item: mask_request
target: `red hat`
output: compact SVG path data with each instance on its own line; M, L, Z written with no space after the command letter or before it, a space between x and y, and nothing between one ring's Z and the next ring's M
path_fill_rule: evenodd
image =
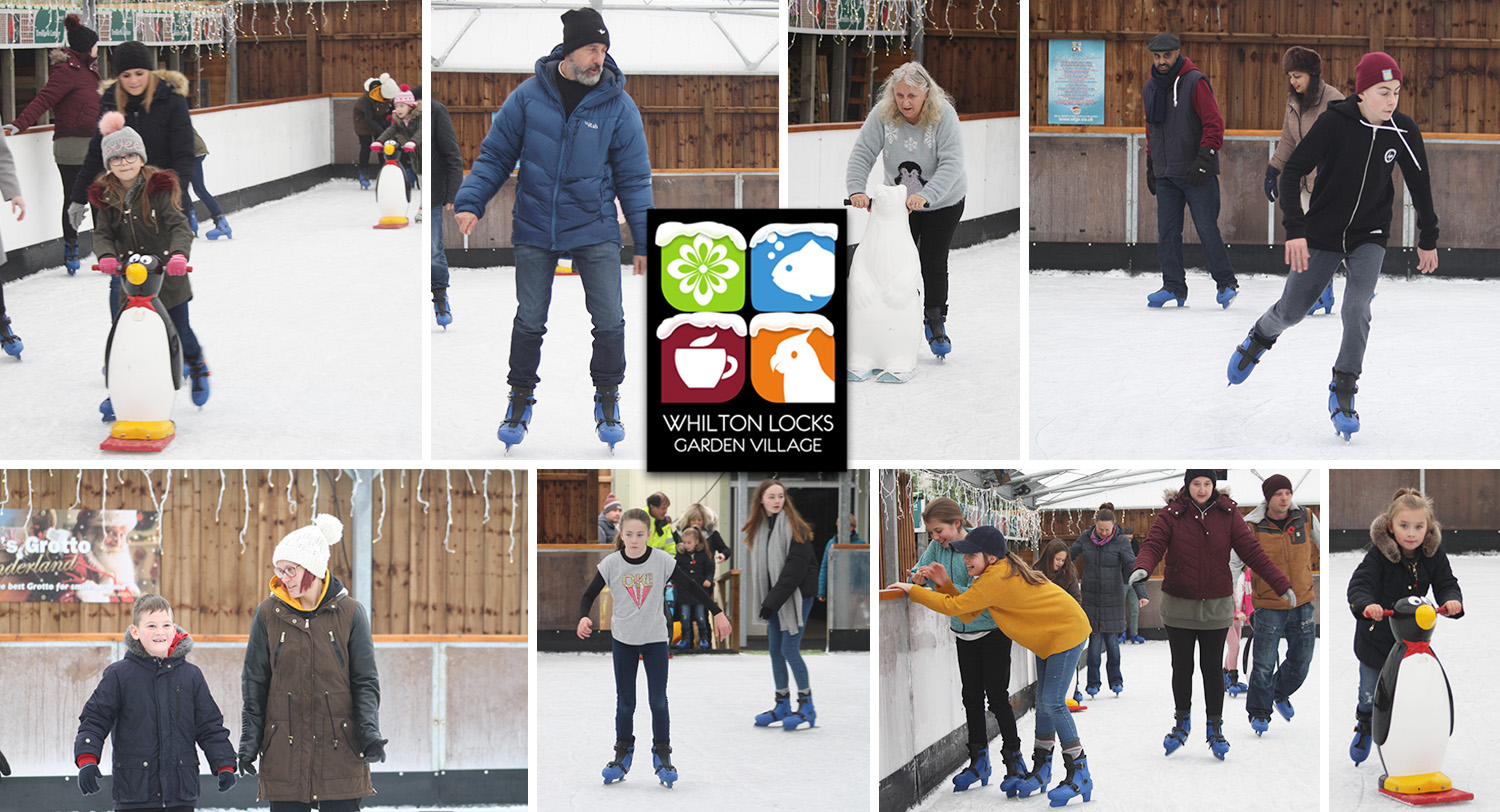
M1361 94L1373 85L1388 81L1404 82L1403 75L1395 59L1385 52L1372 52L1364 55L1357 64L1355 94Z

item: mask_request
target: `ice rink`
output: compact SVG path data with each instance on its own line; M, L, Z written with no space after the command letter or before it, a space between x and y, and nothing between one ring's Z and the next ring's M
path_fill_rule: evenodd
M1440 616L1431 643L1447 675L1457 712L1442 768L1457 788L1472 792L1476 798L1470 803L1451 805L1456 809L1488 809L1500 795L1500 776L1494 769L1494 736L1500 717L1493 706L1483 704L1494 675L1500 668L1500 653L1494 644L1492 619L1500 607L1500 555L1450 555L1450 563L1463 591L1465 616L1455 622ZM1332 656L1330 669L1328 758L1330 766L1328 809L1332 812L1373 811L1409 808L1379 793L1378 782L1383 770L1376 751L1357 768L1347 752L1353 736L1359 664L1353 653L1354 617L1342 602L1351 576L1365 553L1334 553L1326 557L1327 595L1339 597L1324 615Z
M1084 698L1088 709L1074 715L1096 788L1087 806L1075 799L1067 806L1092 812L1154 810L1317 810L1320 796L1319 765L1323 640L1319 642L1305 685L1292 697L1296 715L1290 724L1275 716L1268 732L1258 739L1250 728L1244 709L1245 698L1224 697L1224 736L1232 747L1223 763L1215 759L1205 742L1202 686L1195 671L1192 726L1187 743L1168 758L1161 741L1174 724L1168 644L1163 640L1121 647L1125 690L1118 697L1106 690L1093 699ZM955 794L949 775L917 808L925 812L987 812L1008 801L998 786L1004 769L997 764L989 785ZM1034 713L1017 719L1028 767L1034 731ZM1033 794L1029 799L1010 799L1031 808L1049 808ZM1061 756L1054 756L1052 788L1063 776Z
M1020 341L1018 276L1020 233L1005 238L951 252L948 330L954 349L944 362L923 350L915 379L903 384L881 383L872 380L849 384L850 460L994 459L1019 456L1020 382Z
M379 231L371 227L379 217L372 194L345 179L228 215L235 238L213 241L201 236L193 242L191 322L211 371L211 398L202 410L193 405L186 379L175 400L176 439L161 453L140 455L98 450L109 429L97 408L107 394L101 372L110 325L107 278L89 269L91 256L73 278L59 265L5 286L6 309L25 345L22 362L0 357L0 421L6 428L0 454L20 459L143 460L420 458L421 452L421 307L417 304L424 231L419 227Z
M1493 314L1500 309L1500 282L1442 278L1438 276L1408 280L1387 274L1378 284L1364 369L1355 403L1362 425L1349 445L1335 435L1327 413L1328 386L1341 335L1342 275L1334 279L1335 312L1309 317L1285 333L1246 382L1227 388L1226 370L1231 355L1259 316L1278 299L1284 277L1242 275L1240 294L1227 311L1214 304L1212 280L1204 273L1190 273L1188 308L1147 309L1144 296L1160 288L1160 276L1042 271L1030 273L1030 454L1037 459L1155 459L1164 455L1204 459L1465 459L1489 456L1500 441L1500 425L1474 417L1500 394L1500 380L1481 373L1491 358L1481 338L1493 332Z
M735 655L687 655L670 660L668 695L672 722L672 759L681 777L672 789L662 786L652 773L650 719L644 672L639 675L635 733L638 745L631 770L624 781L604 786L600 771L613 756L615 699L612 656L602 654L538 654L536 674L537 808L549 810L718 810L744 809L843 812L868 812L870 805L870 656L867 652L828 654L804 652L818 715L816 727L789 732L778 727L756 728L751 720L772 705L773 693L768 653L746 653Z

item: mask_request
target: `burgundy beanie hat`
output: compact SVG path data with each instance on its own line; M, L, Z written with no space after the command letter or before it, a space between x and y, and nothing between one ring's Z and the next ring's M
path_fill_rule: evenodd
M1278 490L1285 489L1289 491L1293 490L1292 484L1287 476L1280 474L1273 474L1262 481L1262 492L1265 499L1269 500Z
M1372 52L1364 55L1357 64L1355 90L1356 94L1361 94L1373 85L1392 80L1404 82L1402 73L1395 59L1385 52Z

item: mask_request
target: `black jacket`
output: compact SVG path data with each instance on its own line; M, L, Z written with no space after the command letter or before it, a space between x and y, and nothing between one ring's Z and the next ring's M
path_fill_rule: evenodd
M1309 248L1345 253L1366 242L1385 246L1390 236L1393 197L1392 164L1399 164L1417 212L1418 247L1434 251L1438 237L1438 220L1433 207L1429 167L1422 136L1412 118L1396 111L1391 121L1378 127L1367 122L1358 110L1358 97L1353 96L1331 103L1291 154L1281 175L1281 204L1287 239L1307 238ZM1308 212L1301 212L1300 180L1313 169L1318 169Z
M1389 620L1374 621L1362 615L1366 606L1376 604L1389 611L1397 600L1410 596L1424 596L1431 590L1439 606L1451 600L1462 601L1462 593L1445 552L1440 548L1441 528L1435 521L1428 529L1426 537L1412 558L1405 557L1392 537L1383 515L1377 517L1371 528L1372 545L1352 576L1347 589L1349 606L1356 619L1354 650L1361 664L1380 670L1395 641ZM1452 618L1463 617L1461 612Z
M432 151L435 161L432 177L432 200L435 208L454 202L454 198L463 181L464 170L456 135L450 113L444 105L435 99L425 102L431 117Z
M785 602L790 599L794 590L800 590L805 602L817 596L819 565L812 543L790 543L788 554L778 579L768 592L760 610L760 617L765 620L775 614Z
M114 809L158 808L196 805L199 794L197 747L201 747L214 773L235 768L235 756L224 721L199 668L185 660L193 647L192 638L178 629L182 636L164 659L148 656L140 642L126 635L127 655L109 666L83 709L74 748L74 763L97 763L106 737L113 736L112 794Z
M700 549L689 552L679 550L676 556L677 570L672 581L677 588L676 599L679 604L695 605L699 603L693 592L688 590L682 581L690 581L706 591L703 582L712 580L715 568L712 556L704 550Z
M194 176L196 165L193 130L186 96L187 90L186 77L174 71L155 71L158 81L150 112L146 112L141 98L131 97L123 111L127 125L139 133L147 153L147 163L158 168L173 170L180 179L191 180ZM116 110L115 79L102 85L95 131L86 156L70 194L70 201L87 204L89 187L104 169L101 150L102 135L97 130L97 120L107 112Z

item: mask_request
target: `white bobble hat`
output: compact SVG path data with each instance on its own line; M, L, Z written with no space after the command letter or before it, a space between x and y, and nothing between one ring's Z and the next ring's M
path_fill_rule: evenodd
M329 514L317 514L312 525L302 527L286 535L275 548L272 561L288 561L298 564L318 577L326 577L330 555L330 546L341 541L343 526L339 519Z

